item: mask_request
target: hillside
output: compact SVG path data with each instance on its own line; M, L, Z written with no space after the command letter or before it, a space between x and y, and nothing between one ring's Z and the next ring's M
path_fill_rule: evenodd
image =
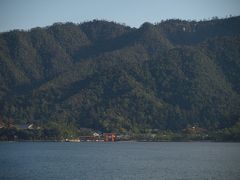
M35 28L28 31L16 30L0 34L0 117L4 123L10 121L15 124L33 123L42 126L56 126L67 129L91 128L95 130L121 132L143 132L147 129L153 129L179 131L187 127L195 125L205 129L213 130L231 127L240 121L240 17L232 17L225 19L215 19L208 21L194 21L168 20L157 24L145 23L139 28L133 28L113 22L95 20L79 24L67 23L57 23L44 28Z

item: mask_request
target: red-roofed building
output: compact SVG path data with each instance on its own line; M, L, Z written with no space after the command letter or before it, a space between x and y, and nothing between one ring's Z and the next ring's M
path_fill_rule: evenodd
M116 139L116 134L114 133L104 133L103 135L105 143L106 142L114 142Z

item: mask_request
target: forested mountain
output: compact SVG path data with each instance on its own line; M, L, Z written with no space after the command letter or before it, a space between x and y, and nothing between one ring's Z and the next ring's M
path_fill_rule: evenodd
M95 20L79 24L67 23L57 23L44 28L35 28L28 31L16 30L0 34L0 117L4 123L10 121L17 124L30 122L42 126L49 126L53 124L62 128L88 128L105 131L126 132L140 132L146 129L175 130L180 130L193 125L208 129L218 129L234 126L240 119L240 17L232 17L225 19L215 19L207 21L194 21L168 20L157 24L145 23L139 28L133 28L112 22Z

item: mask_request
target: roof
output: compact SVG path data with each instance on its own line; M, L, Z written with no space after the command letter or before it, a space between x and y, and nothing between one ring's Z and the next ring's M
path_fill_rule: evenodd
M103 133L103 135L116 135L116 133Z
M33 128L33 124L21 124L16 126L18 127L16 128L24 130L27 129L32 129Z

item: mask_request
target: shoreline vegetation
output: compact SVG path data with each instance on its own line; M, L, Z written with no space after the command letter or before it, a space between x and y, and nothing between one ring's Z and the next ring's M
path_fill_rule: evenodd
M141 132L121 132L117 131L113 132L104 132L86 128L77 129L61 129L54 127L41 127L32 125L28 125L26 129L23 129L23 126L16 126L4 127L0 128L0 141L22 141L26 142L30 141L35 142L93 142L116 141L126 141L149 142L186 142L197 141L224 142L240 142L240 123L237 123L235 127L216 130L208 130L195 126L190 127L183 129L180 131L163 130L155 129L145 129ZM111 139L106 139L106 137Z

